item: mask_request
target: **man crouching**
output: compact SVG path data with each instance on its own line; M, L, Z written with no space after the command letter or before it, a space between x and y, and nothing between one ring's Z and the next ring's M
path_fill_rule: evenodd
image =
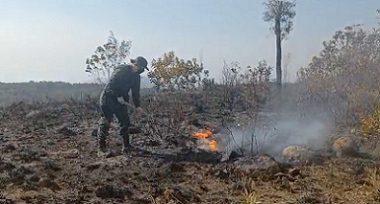
M110 124L115 114L119 124L119 134L123 140L123 147L122 151L126 152L130 146L129 139L128 129L130 125L128 107L120 102L121 97L125 102L129 102L129 91L132 90L132 96L136 111L141 112L142 110L140 106L140 74L144 72L144 69L150 70L147 67L148 62L145 58L140 56L135 59L130 59L131 63L116 66L107 84L101 94L100 99L101 116L97 135L98 143L98 154L99 156L107 152L106 136L109 135Z

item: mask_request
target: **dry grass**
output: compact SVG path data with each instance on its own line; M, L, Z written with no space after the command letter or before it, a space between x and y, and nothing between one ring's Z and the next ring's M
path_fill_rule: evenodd
M53 175L54 181L63 189L55 192L46 188L39 188L30 184L25 188L25 182L21 185L11 184L5 180L5 197L22 203L26 201L33 202L54 203L67 201L67 197L71 197L75 191L79 204L85 200L95 203L105 203L110 201L114 203L133 202L158 203L250 203L286 203L290 204L313 203L375 203L380 201L380 175L379 168L375 161L350 158L342 159L330 159L322 165L308 166L301 166L300 174L291 179L285 177L275 180L265 180L258 178L245 177L241 178L221 178L210 172L216 165L186 161L165 162L153 157L118 156L109 158L96 158L96 142L91 136L92 129L97 119L86 119L79 124L82 134L67 137L62 133L55 133L48 131L41 135L33 132L26 135L15 126L14 136L10 138L0 146L3 148L12 143L17 149L2 153L1 158L12 158L17 168L24 164L16 158L18 154L26 149L37 153L43 151L48 155L45 159L39 157L27 165L41 178ZM100 199L95 195L96 189L106 184L127 188L132 192L132 196L126 196L124 201L113 199ZM46 170L45 165L47 159L65 170L58 171ZM121 140L110 137L110 145L116 149L120 148ZM98 168L91 171L87 168L99 164ZM145 138L133 137L133 143Z
M157 162L155 158L125 157L121 156L105 159L96 159L95 143L89 136L92 129L87 129L85 135L78 136L76 141L83 146L81 158L65 158L69 151L76 148L66 144L71 140L61 138L62 136L50 138L56 140L47 147L46 151L50 159L54 159L61 168L65 166L66 170L55 172L56 181L63 189L55 193L49 189L44 188L30 189L17 185L7 185L5 196L9 199L16 200L20 202L27 200L34 201L38 200L45 203L55 203L60 202L71 196L73 184L78 177L78 166L80 170L81 186L87 188L89 192L80 191L85 198L91 200L95 203L104 203L108 200L97 199L93 192L102 185L109 184L119 187L127 185L133 192L134 196L144 197L146 202L161 204L166 203L255 203L292 203L296 204L309 203L379 203L380 195L380 170L373 162L351 158L345 159L333 159L320 166L301 166L301 175L297 176L293 180L283 179L268 181L247 177L232 179L222 179L209 172L215 165L181 161L171 164ZM13 142L18 144L19 148L16 152L4 154L3 157L8 157L20 150L22 146L26 145L30 148L37 151L48 141L35 138L34 140ZM44 177L46 173L41 161L33 161L34 169L40 177ZM85 168L96 163L102 164L98 170L89 171ZM360 165L365 166L360 174L357 169ZM119 148L115 139L110 145ZM113 200L113 203L122 203L122 201ZM56 200L48 200L49 196ZM126 201L134 199L126 197Z

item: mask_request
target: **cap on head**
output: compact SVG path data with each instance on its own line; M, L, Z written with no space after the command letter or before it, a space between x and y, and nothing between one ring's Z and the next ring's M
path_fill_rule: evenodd
M131 61L131 63L135 64L140 68L142 68L142 72L141 70L142 73L144 69L145 69L149 71L149 69L147 67L148 63L146 59L144 57L140 56L137 57L137 58L129 60Z

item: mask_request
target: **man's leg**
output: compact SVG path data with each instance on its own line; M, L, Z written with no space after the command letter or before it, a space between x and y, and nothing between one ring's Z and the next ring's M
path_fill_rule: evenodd
M126 105L121 105L121 104L117 106L117 111L116 109L115 114L119 123L119 135L122 137L123 141L123 151L128 149L130 146L128 129L130 125L129 115L128 113L128 109Z
M98 145L98 149L102 152L106 152L107 145L106 144L106 136L110 135L109 134L110 124L112 120L113 115L109 108L104 103L103 105L102 103L101 108L102 115L99 121L98 134L97 132Z
M129 127L133 127L135 126L134 115L135 114L133 109L132 108L128 106L127 108L128 110L129 123Z
M129 127L134 127L134 116L133 118L134 114L134 110L129 106L126 106L127 111L128 113L129 123ZM129 101L125 101L128 103L129 103Z

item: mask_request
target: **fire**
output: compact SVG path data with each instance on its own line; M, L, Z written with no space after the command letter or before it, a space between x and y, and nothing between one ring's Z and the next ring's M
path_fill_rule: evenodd
M212 134L213 133L209 130L201 130L203 131L193 133L191 134L193 137L197 137L200 138L203 143L206 144L208 149L214 151L218 149L218 145L216 140L212 139L209 139L209 138Z
M192 133L192 136L206 139L207 138L211 136L212 132L209 130L203 130L199 132Z
M210 150L213 150L214 151L218 149L217 141L215 140L210 140L208 145L209 145Z

